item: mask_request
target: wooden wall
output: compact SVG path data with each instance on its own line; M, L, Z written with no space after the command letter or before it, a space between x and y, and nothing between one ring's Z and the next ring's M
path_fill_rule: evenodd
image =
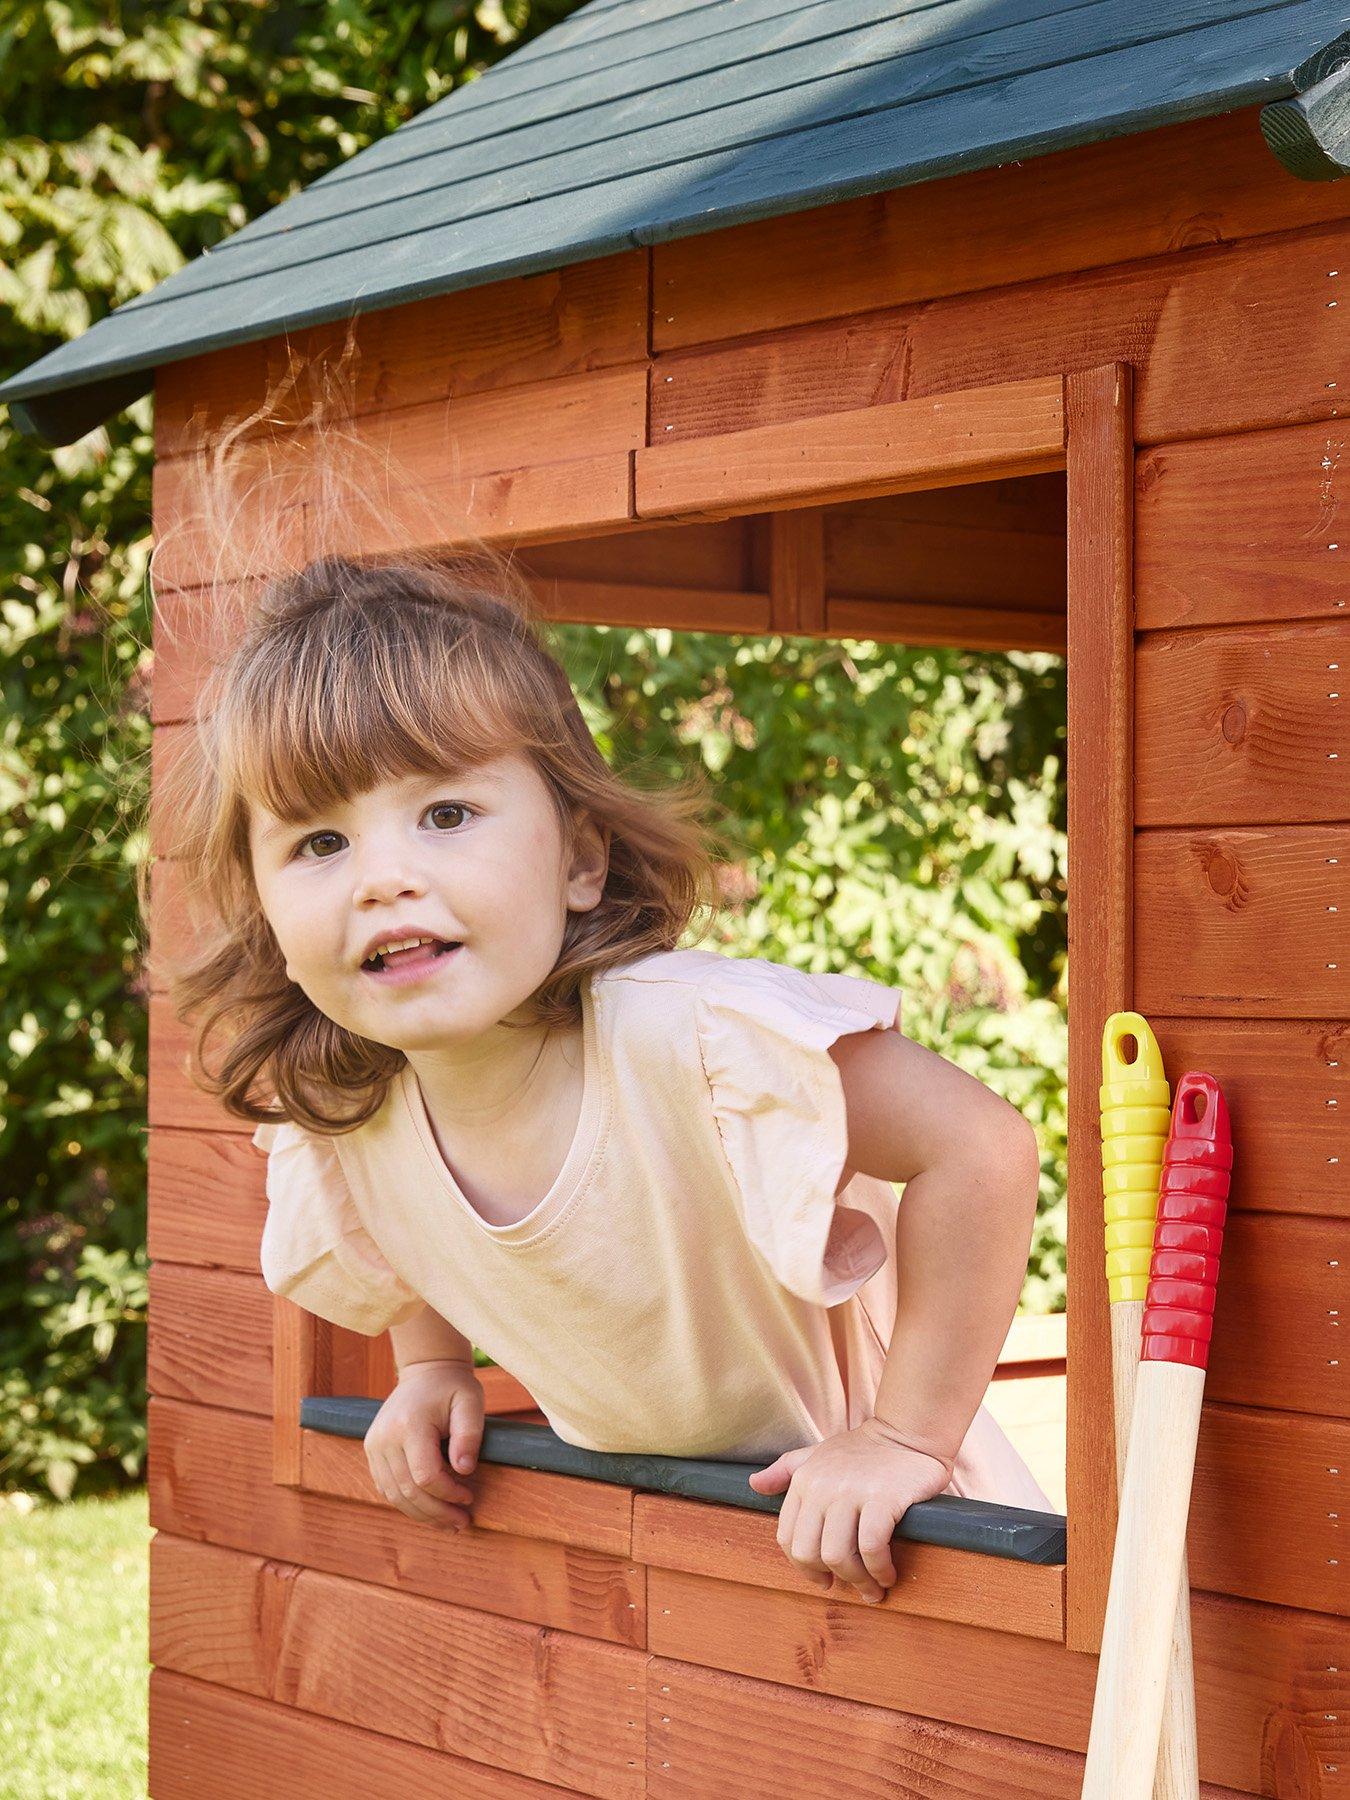
M561 616L748 629L915 635L948 605L949 641L988 641L991 593L935 588L936 553L920 557L899 596L850 545L954 530L968 569L1016 566L1005 618L1055 619L1046 563L976 545L970 490L829 509L829 517L652 528L634 511L634 455L654 446L992 383L1128 362L1135 390L1133 1002L1155 1022L1170 1071L1205 1066L1223 1082L1235 1118L1237 1164L1188 1540L1203 1791L1288 1796L1350 1796L1350 1559L1343 1554L1350 1445L1345 1169L1350 962L1338 921L1346 912L1346 524L1340 500L1348 184L1297 183L1266 152L1252 111L639 252L363 319L357 434L408 461L426 505L523 550ZM308 1434L301 1485L274 1483L270 1423L272 1302L256 1273L263 1159L181 1076L184 1036L160 990L151 997L152 1791L156 1796L317 1792L688 1796L1078 1793L1096 1657L1042 1632L1064 1575L941 1553L912 1560L880 1609L794 1581L766 1517L508 1470L480 1470L474 1531L437 1537L375 1500L358 1447ZM157 530L185 514L187 452L230 408L257 403L288 350L276 341L165 368L158 388ZM219 629L185 533L164 557L153 699L156 768L188 739L193 690ZM363 1342L336 1334L336 1388L381 1377ZM156 866L157 942L177 932L171 862ZM289 495L290 549L315 542L302 481ZM1092 955L1091 895L1071 922L1076 956ZM1054 476L1012 497L1053 505Z

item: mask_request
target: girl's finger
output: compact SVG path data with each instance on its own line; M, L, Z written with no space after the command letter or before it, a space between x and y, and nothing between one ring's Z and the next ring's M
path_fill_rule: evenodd
M464 1480L455 1477L450 1471L441 1452L439 1438L431 1426L407 1432L402 1445L410 1476L422 1493L442 1500L472 1503L473 1493Z
M821 1542L821 1559L837 1578L857 1587L863 1592L871 1592L874 1585L858 1550L858 1507L852 1503L837 1502L830 1506L822 1525Z
M892 1507L868 1503L862 1507L858 1529L858 1547L861 1558L871 1576L886 1590L897 1580L892 1543L897 1522Z
M441 1501L423 1493L413 1478L402 1446L395 1445L387 1454L387 1473L393 1487L393 1503L414 1519L449 1524L461 1528L469 1523L469 1516L466 1508Z
M829 1587L830 1575L821 1554L821 1535L824 1522L819 1512L808 1502L803 1504L794 1525L788 1554L803 1574L817 1586Z

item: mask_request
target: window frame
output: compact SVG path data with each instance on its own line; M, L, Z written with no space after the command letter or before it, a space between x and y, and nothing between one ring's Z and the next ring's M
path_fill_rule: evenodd
M1068 919L1071 950L1085 943L1074 968L1069 1001L1066 1461L1067 1562L1063 1565L1005 1564L996 1581L1013 1602L996 1608L998 1630L1057 1639L1072 1649L1096 1654L1100 1647L1117 1513L1110 1340L1097 1110L1101 1026L1107 1016L1132 1004L1133 692L1133 368L1112 362L1082 370L943 393L636 450L632 453L630 525L672 524L767 512L785 516L845 500L1063 470L1067 481L1067 687ZM301 1398L332 1394L335 1369L353 1354L326 1323L278 1296L274 1302L274 1481L309 1491L372 1499L360 1445L301 1426ZM933 1578L908 1585L907 1608L990 1623L992 1557L917 1545ZM825 620L788 617L774 592L766 630L821 631ZM386 1338L358 1352L371 1379L392 1373ZM519 1410L524 1390L502 1371L490 1410ZM527 1470L502 1470L508 1485L569 1479ZM596 527L580 525L548 536L593 536Z

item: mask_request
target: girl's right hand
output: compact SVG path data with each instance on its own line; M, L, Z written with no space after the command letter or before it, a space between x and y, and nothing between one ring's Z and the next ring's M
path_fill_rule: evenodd
M412 1519L448 1525L457 1530L469 1524L474 1491L448 1467L440 1445L448 1437L451 1463L469 1473L476 1463L483 1432L485 1401L482 1386L470 1365L448 1361L427 1361L407 1365L365 1435L364 1446L373 1480L383 1497Z

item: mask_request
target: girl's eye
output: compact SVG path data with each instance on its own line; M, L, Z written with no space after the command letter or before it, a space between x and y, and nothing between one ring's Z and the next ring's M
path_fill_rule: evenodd
M433 813L454 813L466 818L473 816L472 809L462 803L441 801L432 803L425 811L423 816ZM328 860L323 856L312 858L306 858L301 854L310 844L325 838L340 838L342 834L332 831L321 831L310 834L296 846L295 856L302 860Z

